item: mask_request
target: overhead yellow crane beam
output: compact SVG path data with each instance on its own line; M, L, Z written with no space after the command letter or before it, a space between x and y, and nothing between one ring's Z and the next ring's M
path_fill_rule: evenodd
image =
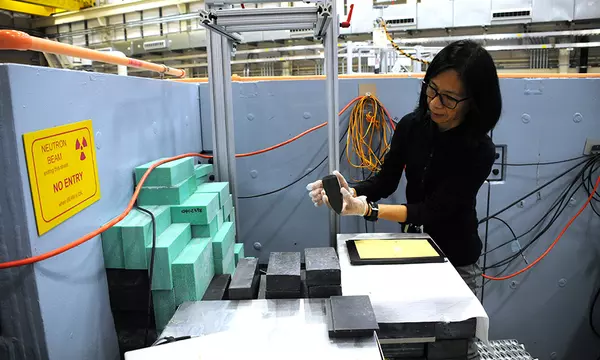
M44 6L27 3L18 1L8 0L0 0L0 9L15 12L38 16L48 16L64 11L53 7Z
M90 0L20 0L20 1L32 4L48 7L52 7L65 10L71 11L75 11L94 6L94 1Z
M15 12L38 16L47 16L68 11L75 11L94 6L94 0L25 0L21 1L9 0L0 0L0 9Z

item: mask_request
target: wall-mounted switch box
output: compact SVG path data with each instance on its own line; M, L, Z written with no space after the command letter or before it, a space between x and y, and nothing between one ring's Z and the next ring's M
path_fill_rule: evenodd
M506 153L507 145L496 145L496 152L494 164L490 173L488 176L487 180L491 182L499 182L505 180L506 157Z
M600 154L600 139L593 139L588 138L586 141L583 154L585 155Z

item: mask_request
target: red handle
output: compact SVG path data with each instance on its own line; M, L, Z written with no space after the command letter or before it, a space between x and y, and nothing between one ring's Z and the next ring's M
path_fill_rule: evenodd
M354 4L352 4L351 3L350 8L348 15L347 20L341 23L340 26L343 28L348 28L350 27L352 14L353 12Z

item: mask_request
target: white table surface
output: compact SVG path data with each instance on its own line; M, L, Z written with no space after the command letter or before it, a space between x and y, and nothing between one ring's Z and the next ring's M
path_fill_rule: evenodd
M340 260L342 287L342 295L369 295L377 321L381 323L449 322L463 321L472 318L477 318L476 336L483 341L488 342L489 318L479 300L462 279L450 262L438 263L387 265L351 265L345 240L354 239L378 239L423 238L423 234L338 234L337 239L337 247Z

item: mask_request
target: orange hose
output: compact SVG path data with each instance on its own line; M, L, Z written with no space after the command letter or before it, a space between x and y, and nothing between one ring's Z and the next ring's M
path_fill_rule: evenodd
M188 157L198 157L208 159L213 157L197 153L187 153L158 161L148 168L140 180L125 210L119 215L98 229L89 233L78 239L70 243L51 251L39 255L17 260L0 263L0 269L4 269L33 264L58 255L76 247L86 242L99 235L125 218L133 208L143 185L150 173L157 167L165 163ZM292 142L309 133L325 126L328 123L323 123L312 128L284 142L265 149L243 154L236 154L236 157L246 157L263 153L283 146ZM339 113L339 115L343 114L349 107L361 97L357 97L345 106Z
M236 158L240 158L252 156L264 153L278 148L286 145L308 134L309 133L319 129L326 126L327 122L323 123L309 129L290 139L276 145L260 150L248 153L236 154ZM339 113L339 115L343 114L351 105L362 98L362 96L359 96L350 101Z
M0 30L0 50L18 50L23 51L30 50L69 56L118 65L126 66L136 68L152 71L181 78L185 77L185 71L181 69L172 68L165 65L152 63L145 61L125 57L121 57L104 52L89 49L44 39L31 36L23 32L12 30Z
M561 79L600 78L600 73L568 73L564 74L558 73L499 73L497 77L502 78L529 79ZM320 80L325 80L327 76L321 75L298 76L244 77L237 75L232 75L232 82L250 82L273 81L297 81ZM424 78L425 73L401 73L397 74L339 74L339 80L354 79L387 79ZM175 79L172 81L191 83L207 83L209 78L189 78L185 79Z
M489 276L485 274L481 275L486 279L498 281L506 280L512 278L529 270L543 259L551 251L571 225L589 204L593 198L600 184L600 176L599 176L593 189L590 195L585 203L576 214L575 216L570 219L570 220L557 237L544 253L533 262L526 267L512 274L504 276L499 277Z

